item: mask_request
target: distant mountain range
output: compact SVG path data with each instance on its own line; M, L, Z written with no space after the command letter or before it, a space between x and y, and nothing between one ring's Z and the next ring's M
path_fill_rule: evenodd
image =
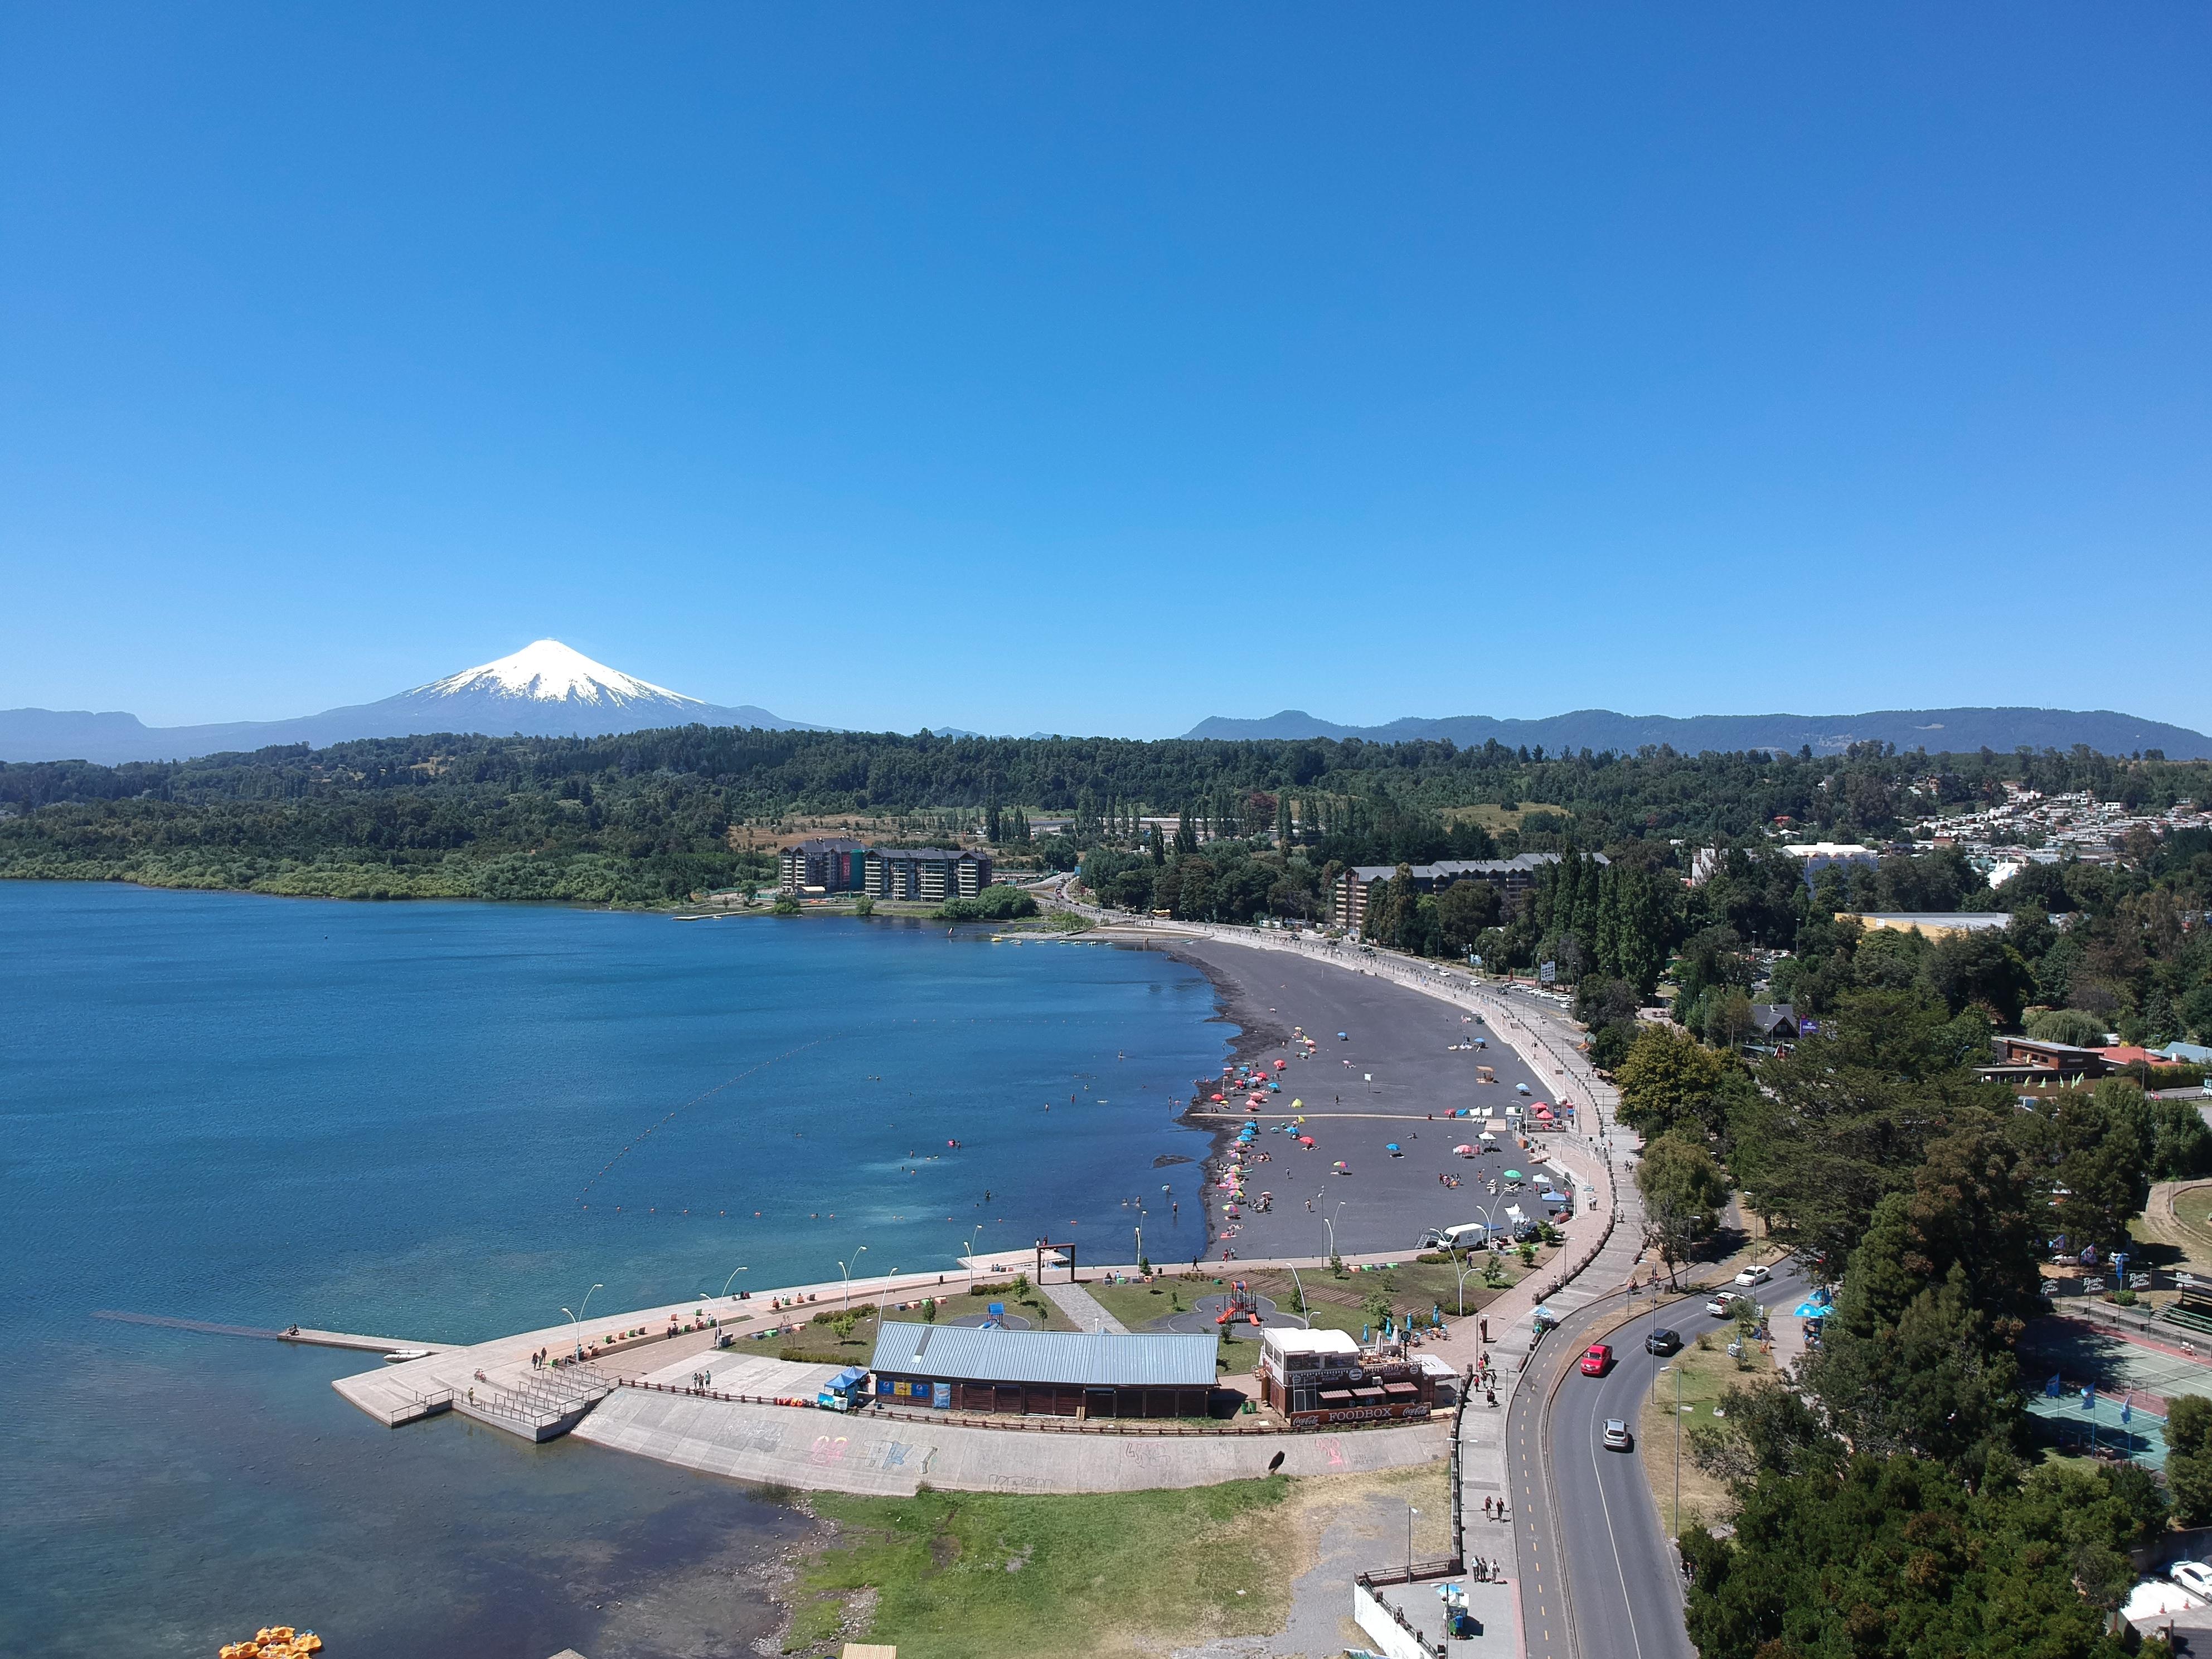
M2080 743L2102 753L2124 755L2156 748L2171 759L2212 758L2212 738L2189 729L2110 711L2077 711L2025 708L1966 708L1813 716L1783 714L1761 715L1629 716L1607 710L1583 710L1537 720L1507 720L1475 715L1430 719L1407 718L1376 726L1338 726L1299 710L1285 710L1264 719L1207 718L1185 735L1193 739L1358 738L1377 743L1448 739L1465 748L1492 740L1514 748L1542 746L1548 754L1582 750L1632 751L1644 745L1668 745L1685 753L1774 749L1795 751L1809 745L1816 755L1838 753L1855 742L1881 740L1905 750L1970 752L1985 747L2002 752L2021 747L2069 749Z
M756 705L714 706L600 664L556 640L538 640L510 655L378 701L289 720L149 728L131 714L20 709L0 711L0 762L82 760L110 765L301 744L319 747L348 740L441 732L591 737L687 724L804 731L833 729L786 719ZM1491 739L1515 747L1628 751L1646 744L1668 744L1683 752L1778 749L1834 753L1859 740L1890 741L1901 750L2069 749L2080 743L2109 755L2160 749L2170 758L2212 758L2212 739L2185 728L2109 711L1976 708L1838 715L1633 716L1589 709L1529 721L1479 716L1399 720L1380 726L1340 726L1293 709L1257 720L1209 717L1185 735L1193 739L1358 738L1379 743L1445 739L1474 747ZM958 726L928 727L940 738L978 735Z
M542 639L508 656L371 703L334 708L298 719L149 728L131 714L54 711L35 708L0 711L0 761L85 760L104 764L182 759L201 755L304 743L319 747L347 740L445 732L545 736L595 736L693 723L785 730L821 730L752 706L714 706L605 666L556 641Z

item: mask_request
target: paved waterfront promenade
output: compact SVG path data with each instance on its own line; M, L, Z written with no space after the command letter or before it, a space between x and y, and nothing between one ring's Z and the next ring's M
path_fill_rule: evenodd
M593 1316L581 1328L586 1341L613 1328L662 1331L705 1315L734 1323L735 1346L717 1351L711 1328L606 1353L592 1370L680 1391L619 1387L580 1420L578 1437L683 1467L798 1488L910 1494L921 1483L956 1490L1066 1492L1197 1486L1262 1474L1278 1451L1291 1474L1366 1473L1439 1462L1449 1451L1449 1421L1335 1433L1145 1435L1057 1427L1020 1429L866 1412L850 1416L686 1394L694 1371L711 1371L714 1393L810 1400L835 1368L782 1362L754 1332L794 1328L848 1290L833 1281ZM1510 1580L1522 1571L1511 1525L1484 1519L1483 1499L1507 1494L1506 1423L1540 1304L1561 1316L1626 1284L1641 1252L1641 1210L1625 1170L1629 1143L1608 1134L1618 1098L1591 1071L1555 1006L1416 963L1257 931L1184 926L1163 930L1157 942L1281 951L1427 996L1474 1014L1534 1073L1589 1106L1585 1133L1546 1132L1531 1153L1573 1180L1578 1206L1559 1257L1488 1304L1483 1322L1470 1316L1423 1348L1462 1373L1486 1366L1497 1376L1495 1407L1479 1392L1463 1419L1462 1475L1468 1553L1499 1563ZM427 1395L490 1386L527 1388L533 1352L568 1353L577 1328L566 1322L339 1379L337 1391L380 1422L406 1421ZM965 1294L970 1272L998 1277L1035 1267L1028 1253L1000 1253L963 1261L960 1269L852 1281L851 1300L882 1304ZM1085 1328L1103 1312L1085 1291L1053 1285L1054 1299ZM1238 1256L1235 1267L1325 1267L1326 1256ZM1477 1652L1517 1652L1514 1629L1497 1620ZM1346 1252L1346 1261L1400 1261L1412 1251ZM1133 1264L1085 1264L1085 1277L1135 1271ZM799 1308L770 1311L775 1298L800 1299ZM1133 939L1152 935L1133 926L1118 932Z

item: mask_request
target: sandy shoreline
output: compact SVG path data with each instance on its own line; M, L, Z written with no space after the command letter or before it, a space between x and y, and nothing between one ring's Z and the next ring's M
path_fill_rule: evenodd
M1352 963L1216 940L1181 939L1158 947L1203 972L1215 991L1218 1019L1237 1028L1229 1054L1237 1063L1287 1059L1283 1092L1256 1114L1267 1159L1246 1182L1252 1192L1273 1191L1274 1209L1226 1218L1217 1192L1206 1194L1207 1255L1229 1249L1235 1257L1319 1256L1412 1249L1423 1229L1502 1216L1510 1202L1534 1214L1546 1136L1523 1152L1505 1129L1506 1103L1558 1102L1557 1079L1545 1079L1479 1018ZM1208 1166L1218 1169L1246 1113L1194 1100L1176 1121L1210 1132ZM1291 1116L1294 1100L1316 1146L1310 1151L1269 1129ZM1509 1167L1536 1178L1518 1193L1488 1186ZM1297 1025L1319 1043L1311 1060L1289 1046ZM1454 1109L1488 1107L1496 1115L1487 1120L1447 1117ZM1452 1153L1462 1144L1486 1149L1471 1159ZM1495 1081L1480 1083L1477 1067L1488 1068Z

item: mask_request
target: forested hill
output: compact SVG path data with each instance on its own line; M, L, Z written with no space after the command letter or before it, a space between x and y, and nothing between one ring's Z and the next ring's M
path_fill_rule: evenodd
M760 870L732 826L772 824L793 814L906 815L941 808L977 817L993 805L1073 817L1073 834L1049 841L1061 859L1096 842L1131 842L1136 816L1188 813L1218 836L1295 829L1318 856L1419 861L1470 849L1762 838L1778 817L1832 836L1881 838L1929 811L2000 798L2008 781L2154 807L2212 797L2212 765L2057 752L1932 757L1869 744L1834 757L1673 753L1547 755L1543 750L1431 743L951 738L694 726L588 739L431 735L106 768L79 763L0 764L0 875L130 879L289 891L432 893L660 902Z

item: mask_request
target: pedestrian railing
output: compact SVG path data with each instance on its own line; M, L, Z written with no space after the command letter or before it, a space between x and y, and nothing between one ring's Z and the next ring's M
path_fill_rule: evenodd
M1433 1417L1389 1419L1360 1422L1297 1425L1273 1422L1197 1424L1177 1419L1071 1419L1010 1413L918 1411L870 1404L852 1413L902 1421L1034 1432L1144 1437L1281 1437L1297 1434L1352 1432L1419 1425L1435 1421ZM624 1378L617 1380L617 1387L732 1403L827 1411L817 1401L803 1396L769 1396L718 1389L708 1386L675 1384Z

